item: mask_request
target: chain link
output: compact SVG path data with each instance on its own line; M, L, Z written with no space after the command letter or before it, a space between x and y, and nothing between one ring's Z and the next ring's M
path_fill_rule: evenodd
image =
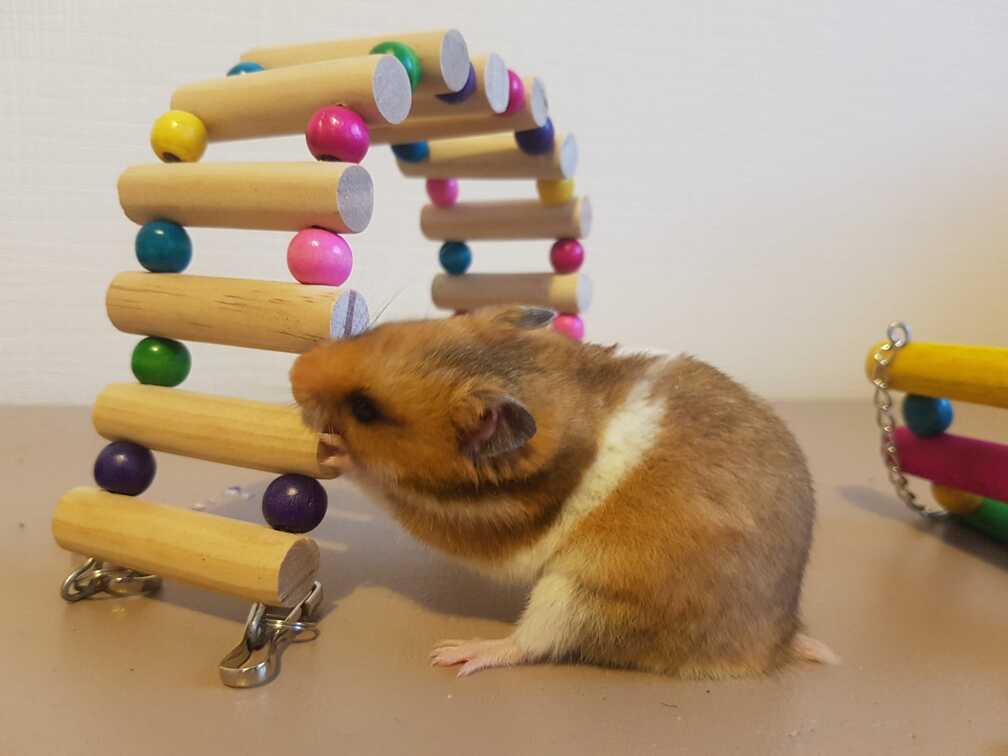
M102 592L121 596L155 592L161 586L161 580L158 576L129 569L106 564L94 557L88 559L66 578L61 587L61 595L67 602L76 602Z
M897 423L893 413L893 400L889 390L889 370L899 351L911 341L911 331L909 326L902 322L897 321L890 324L886 331L886 340L875 353L873 359L872 383L875 387L874 396L874 404L876 411L876 421L880 434L880 450L889 480L897 496L910 509L927 518L942 519L947 515L943 512L929 509L918 501L914 493L910 490L908 481L902 470L894 437Z

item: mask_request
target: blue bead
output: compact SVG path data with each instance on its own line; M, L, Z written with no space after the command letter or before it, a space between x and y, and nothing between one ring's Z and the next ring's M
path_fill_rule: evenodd
M298 474L287 474L279 477L270 483L263 495L262 506L263 515L268 524L275 529L293 533L306 533L318 526L326 514L327 508L327 494L319 482L313 478Z
M472 259L472 254L470 248L465 242L457 241L447 241L442 246L439 253L439 259L441 264L445 271L451 275L461 275L465 273L471 265Z
M515 132L514 136L519 147L528 154L535 155L548 154L554 147L554 128L551 119L547 119L543 126L528 130Z
M950 400L917 395L907 395L903 402L903 415L905 423L912 433L919 437L932 437L945 432L951 425L953 421L953 410Z
M226 75L229 76L240 75L257 72L264 70L260 64L250 61L248 62L240 62L229 69Z
M149 222L141 227L135 241L135 250L138 261L146 270L157 273L162 272L177 273L182 271L189 265L192 255L192 246L190 238L183 227L170 221L159 220Z
M448 104L455 104L463 102L473 95L476 90L476 74L475 67L471 64L468 78L462 89L456 92L436 95L436 98Z
M428 159L430 151L428 143L425 141L411 143L392 145L392 150L397 158L406 162L422 162Z
M93 472L96 483L104 490L123 495L135 496L147 489L153 480L156 470L156 464L152 452L147 448L128 441L117 441L106 445L96 459Z

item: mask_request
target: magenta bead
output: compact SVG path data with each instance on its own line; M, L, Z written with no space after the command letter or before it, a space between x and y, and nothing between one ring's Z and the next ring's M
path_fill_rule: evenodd
M340 236L324 229L308 228L298 232L289 244L287 255L288 268L295 279L304 284L340 285L346 281L352 270L353 261L350 245Z
M561 314L556 316L553 322L553 328L557 331L564 334L573 339L578 341L582 341L584 337L584 324L582 320L579 316L571 314Z
M310 118L306 131L306 142L311 153L317 160L333 160L342 162L359 163L366 155L370 145L369 129L362 118L351 109L340 106L329 106L319 110Z
M509 95L508 104L503 114L512 114L521 110L524 106L526 97L524 84L521 78L512 70L508 68L509 90Z
M582 266L584 258L584 248L576 239L561 239L554 243L551 249L550 260L555 272L563 274L575 272Z
M434 205L441 208L448 208L453 206L457 203L459 196L459 183L458 179L450 178L448 179L428 179L426 182L426 190L429 197Z

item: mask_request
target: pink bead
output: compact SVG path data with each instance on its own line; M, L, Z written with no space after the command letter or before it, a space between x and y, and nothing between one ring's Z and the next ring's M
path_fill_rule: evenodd
M584 258L584 248L576 239L561 239L554 243L551 249L550 260L555 272L562 274L575 272L582 266Z
M353 262L351 249L348 243L340 236L327 230L316 228L307 228L298 232L289 244L287 255L288 268L295 279L303 284L340 285L346 281L352 270Z
M458 179L451 178L449 179L428 179L426 182L426 190L429 197L434 205L441 208L448 208L453 206L457 203L459 196L459 184Z
M306 131L306 142L311 153L317 160L333 160L343 162L358 163L366 156L370 143L369 130L363 119L351 109L340 106L329 106L319 110L310 118Z
M509 88L509 95L508 104L503 114L512 114L519 111L524 107L526 98L524 84L521 78L512 70L508 68Z
M577 341L582 341L584 337L584 324L582 320L579 316L571 314L561 314L556 316L553 322L553 329Z

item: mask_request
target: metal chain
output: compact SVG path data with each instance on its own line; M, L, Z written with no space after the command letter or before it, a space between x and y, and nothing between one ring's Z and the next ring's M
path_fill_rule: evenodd
M61 587L61 595L67 602L76 602L102 592L120 596L154 592L161 586L161 580L158 576L129 569L105 564L101 560L91 557L67 576Z
M943 512L931 510L919 502L909 487L909 483L903 472L894 438L897 422L893 413L893 400L889 390L889 368L900 350L911 341L911 328L903 322L895 321L888 326L886 332L886 340L874 354L874 364L872 374L872 383L875 387L874 404L876 411L876 423L880 432L880 450L889 480L900 500L910 509L927 518L942 519L947 515Z

